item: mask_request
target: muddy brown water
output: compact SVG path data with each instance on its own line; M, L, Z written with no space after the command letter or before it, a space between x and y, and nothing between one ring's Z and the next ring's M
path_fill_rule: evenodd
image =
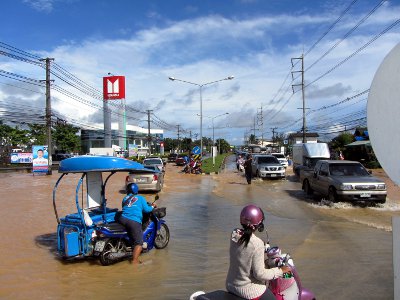
M256 180L250 185L246 184L243 175L235 170L231 160L222 174L206 176L182 174L179 167L168 163L164 188L160 195L158 205L167 207L166 219L171 233L171 239L167 249L153 250L141 257L145 264L134 267L127 260L108 267L101 266L97 260L89 259L74 261L63 261L56 253L56 222L52 202L53 187L59 176L56 171L50 176L34 176L30 173L22 172L0 173L1 232L0 271L0 299L188 299L190 294L198 290L210 291L224 288L225 276L228 266L228 251L230 230L238 226L238 217L241 209L245 204L254 203L262 207L266 213L266 224L272 244L278 244L293 256L304 285L315 293L318 299L393 299L392 243L390 217L399 213L396 204L389 202L386 206L371 208L353 207L345 204L329 205L317 199L305 199L298 183L290 176L285 180L266 181ZM75 189L79 176L70 174L63 179L56 194L60 217L75 210ZM120 207L126 174L115 174L109 181L106 195L109 207ZM154 194L144 194L151 201ZM258 234L265 240L266 234Z

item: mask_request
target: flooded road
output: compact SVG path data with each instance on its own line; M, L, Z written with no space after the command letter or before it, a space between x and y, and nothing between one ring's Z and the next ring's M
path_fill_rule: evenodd
M289 176L287 180L267 181L255 180L248 186L244 177L234 169L231 161L221 174L206 176L179 173L180 168L168 163L164 188L160 195L158 205L167 207L166 221L170 229L171 239L168 247L162 250L153 250L141 257L145 264L135 267L127 261L103 268L97 260L83 260L75 262L66 262L59 259L56 253L56 230L57 224L52 205L52 188L60 175L55 171L52 176L34 176L29 173L0 173L0 197L1 201L0 228L2 239L0 255L0 299L188 299L190 294L197 290L208 290L223 289L228 265L229 238L231 230L239 225L239 215L242 207L250 202L260 206L266 214L266 226L272 244L277 244L293 256L304 285L315 293L318 299L393 299L392 240L390 224L390 216L398 214L397 205L389 203L386 207L370 208L331 206L313 199L305 199L299 183ZM69 174L61 183L59 191L67 191L58 203L60 217L75 210L75 186L80 176ZM108 183L108 206L119 208L126 174L115 174ZM152 200L153 194L144 194L147 199ZM266 239L266 234L258 234L261 238Z

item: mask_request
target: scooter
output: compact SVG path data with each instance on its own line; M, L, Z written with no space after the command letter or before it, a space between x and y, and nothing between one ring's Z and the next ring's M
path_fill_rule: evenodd
M289 273L285 273L283 277L272 280L269 281L269 286L268 288L270 292L270 300L314 300L316 299L313 293L302 286L300 279L294 264L293 260L289 254L282 254L280 248L276 246L272 247L271 248L269 240L268 233L266 230L267 238L267 242L265 245L265 266L269 268L285 266L289 266L291 270ZM234 300L240 300L241 298L233 294L220 290L207 293L201 291L197 291L190 296L190 300L211 300L215 299Z
M94 256L98 256L102 265L107 266L115 263L128 257L132 256L132 249L130 240L125 227L119 222L107 224L98 225L96 230L95 235L92 239L94 246ZM168 245L170 237L169 229L166 223L162 218L166 215L166 207L154 208L152 212L144 215L143 218L143 248L142 253L147 252L154 248L159 249L163 249ZM118 212L115 217L116 221L118 220L122 212ZM156 199L153 203L159 198L157 194Z

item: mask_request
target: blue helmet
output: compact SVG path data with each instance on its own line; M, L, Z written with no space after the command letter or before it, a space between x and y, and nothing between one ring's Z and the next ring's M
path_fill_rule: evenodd
M127 194L134 194L134 195L138 194L138 191L139 189L136 183L132 183L128 184L128 185L126 190Z

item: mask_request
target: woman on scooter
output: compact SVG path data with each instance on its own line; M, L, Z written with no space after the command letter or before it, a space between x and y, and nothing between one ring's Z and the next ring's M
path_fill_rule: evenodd
M122 201L122 214L119 219L119 223L120 223L126 227L128 235L131 240L133 249L133 257L132 264L140 264L139 257L142 251L143 237L142 223L143 217L143 213L150 213L156 205L155 204L149 205L144 197L138 194L138 186L134 183L132 183L127 186L127 194Z
M242 210L240 216L240 222L243 228L233 230L230 243L230 264L226 280L226 287L229 292L245 299L259 300L270 299L276 299L268 288L268 281L279 277L283 277L284 273L290 272L290 268L286 266L279 268L265 269L264 257L265 246L263 241L253 233L257 230L261 232L264 230L264 214L261 208L254 205L247 205Z

